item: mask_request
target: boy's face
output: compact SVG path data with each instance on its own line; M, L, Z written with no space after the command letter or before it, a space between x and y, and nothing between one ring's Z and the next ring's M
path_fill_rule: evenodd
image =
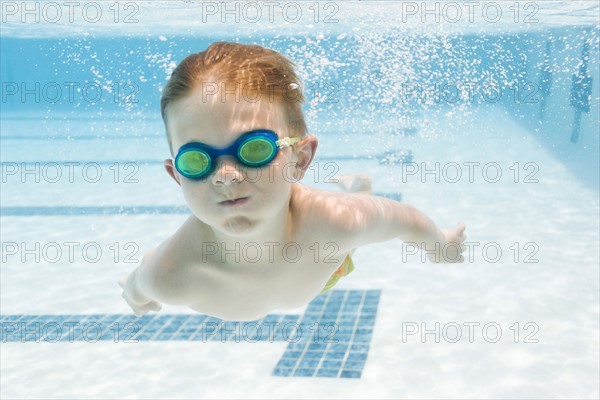
M180 175L173 165L173 160L165 160L165 169L181 187L187 204L198 219L216 229L230 235L245 235L263 227L276 215L281 215L281 211L289 206L289 198L293 182L301 178L312 160L318 141L310 134L292 148L282 148L270 164L260 169L247 167L239 163L233 156L225 155L216 159L216 168L212 174L200 180L193 180ZM292 135L286 124L281 105L267 100L251 102L240 96L236 100L233 94L227 94L226 102L221 101L220 94L207 96L198 88L188 96L172 104L168 110L167 123L175 155L181 146L191 142L200 142L216 148L223 148L232 144L240 135L255 129L268 129L277 133L280 138ZM240 199L233 203L226 201Z

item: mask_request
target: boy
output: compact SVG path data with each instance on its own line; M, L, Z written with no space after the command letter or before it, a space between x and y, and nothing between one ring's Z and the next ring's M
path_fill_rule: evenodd
M140 266L126 279L120 281L124 297L137 316L161 308L161 303L187 306L197 311L223 319L243 321L260 319L276 308L300 308L354 269L350 254L360 245L398 238L427 251L430 260L436 262L463 262L464 225L445 231L439 230L431 220L412 206L368 194L370 182L360 177L345 179L346 188L356 184L360 193L334 193L310 188L298 183L310 165L317 148L317 137L308 134L301 108L304 99L293 64L281 54L258 46L219 42L211 45L206 51L190 55L177 66L163 92L161 110L173 159L164 160L165 169L181 188L192 214L174 235L146 254Z

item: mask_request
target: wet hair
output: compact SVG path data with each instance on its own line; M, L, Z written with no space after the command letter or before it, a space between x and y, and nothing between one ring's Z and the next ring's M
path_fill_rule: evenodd
M165 126L170 150L173 155L172 143L167 124L169 105L185 97L202 85L211 85L219 90L218 94L226 100L235 95L230 92L235 84L236 99L243 99L275 102L281 105L292 137L302 137L306 135L307 129L302 109L304 99L300 80L295 71L295 64L285 56L275 51L260 46L225 42L215 42L204 51L190 55L180 62L173 72L162 93L161 102L161 113ZM220 92L224 87L228 92Z

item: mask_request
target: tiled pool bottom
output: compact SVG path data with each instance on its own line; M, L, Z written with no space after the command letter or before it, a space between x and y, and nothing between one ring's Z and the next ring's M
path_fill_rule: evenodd
M246 322L227 321L201 314L149 314L139 317L128 314L56 315L1 315L0 320L2 342L42 343L85 341L89 342L104 341L126 342L147 341L186 341L257 342L261 341L278 342L287 341L288 345L282 357L273 369L272 375L282 377L307 377L360 378L367 358L375 322L381 290L331 290L314 299L307 307L303 315L271 314L261 320Z

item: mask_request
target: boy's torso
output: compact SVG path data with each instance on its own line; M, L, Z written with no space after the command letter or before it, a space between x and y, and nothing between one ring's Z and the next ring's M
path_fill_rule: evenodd
M162 300L166 303L187 305L198 311L226 319L248 320L261 318L274 309L281 308L285 309L302 307L319 294L331 276L343 262L349 250L342 249L325 229L319 229L318 221L323 222L320 207L310 204L310 221L300 210L294 218L295 226L293 237L285 241L260 243L256 242L235 245L203 241L202 225L193 216L169 239L158 246L151 258L151 268L159 270L160 284L169 287L161 293L172 294Z

